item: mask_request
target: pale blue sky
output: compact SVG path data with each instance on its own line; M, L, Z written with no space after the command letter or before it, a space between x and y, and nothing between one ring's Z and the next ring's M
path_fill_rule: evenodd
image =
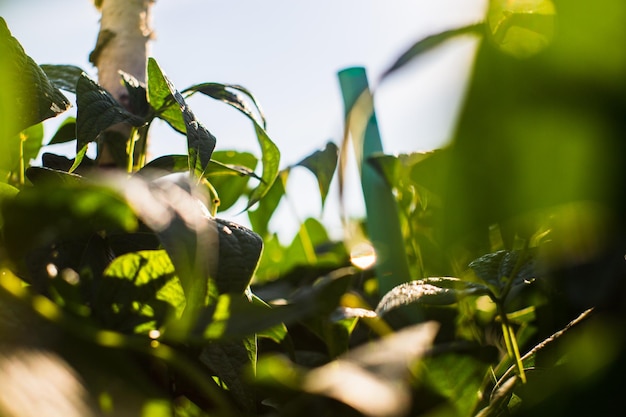
M485 0L442 0L428 2L421 0L329 0L312 2L283 0L206 1L200 0L158 0L154 7L153 22L156 34L151 53L179 90L195 83L211 81L243 85L253 92L263 106L268 122L268 132L282 152L282 167L294 163L331 140L341 141L343 111L336 73L345 67L357 65L366 67L372 85L399 54L419 38L481 19ZM469 75L475 42L471 40L459 40L447 45L406 69L377 89L376 109L386 153L394 153L433 149L449 139L466 80ZM86 60L98 33L98 13L89 0L0 0L0 14L31 57L38 63L71 64L80 66L96 79L97 73ZM250 123L235 111L205 98L194 98L189 102L197 118L218 138L217 149L241 149L259 153ZM320 206L315 180L305 170L294 170L287 189L297 213L283 206L272 227L286 240L290 239L298 222L309 216L320 217ZM153 131L151 152L155 156L167 153L185 153L185 139L158 124ZM331 229L339 226L336 190L334 186L323 217ZM359 186L353 183L347 194L351 213L362 214ZM245 224L245 214L232 219ZM59 148L51 147L49 151L60 152ZM45 134L53 134L52 127Z

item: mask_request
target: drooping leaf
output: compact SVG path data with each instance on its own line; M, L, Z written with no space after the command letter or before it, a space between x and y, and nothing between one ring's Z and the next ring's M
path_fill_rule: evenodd
M157 116L165 120L174 128L187 136L189 159L189 167L191 171L195 171L197 159L203 171L209 163L216 141L215 137L201 124L197 120L192 112L186 104L183 97L165 75L153 58L148 59L148 100L153 109L157 112Z
M70 103L64 95L56 88L52 84L43 71L24 51L21 45L11 34L4 19L0 18L0 55L2 59L0 66L0 138L3 142L26 128L65 111L69 108Z
M184 90L183 93L190 92L199 92L230 105L264 128L266 128L266 121L260 106L256 99L248 90L241 86L237 85L222 84L216 83L202 83L190 87ZM250 106L246 97L250 100L254 107L254 109Z
M45 167L29 167L26 171L26 175L31 182L36 185L42 185L47 183L58 184L63 184L67 183L74 184L78 184L84 181L84 178L79 175L60 170L53 169Z
M72 117L67 117L61 124L47 145L50 145L69 142L76 139L76 118Z
M78 80L84 72L81 68L71 65L56 65L44 64L40 66L54 86L72 93L76 93Z
M490 294L489 289L483 285L450 277L432 277L409 282L395 287L389 292L382 297L376 309L376 313L380 316L384 315L388 312L403 305L415 303L427 305L448 305L456 303L460 297L475 295L473 296Z
M338 147L332 142L328 142L323 150L318 150L305 158L296 164L298 166L302 166L310 170L316 177L318 182L322 204L324 208L325 199L329 191L330 184L337 166L339 151Z
M125 109L106 91L82 73L77 84L77 115L76 120L77 152L83 150L90 142L94 142L101 133L106 129L118 123L128 123L134 126L141 126L144 122L143 118L132 114Z
M467 34L481 34L484 30L484 24L474 24L464 27L445 31L435 35L431 35L418 41L414 44L397 59L382 75L381 80L383 80L393 73L406 65L422 56L425 53L431 50L452 38Z

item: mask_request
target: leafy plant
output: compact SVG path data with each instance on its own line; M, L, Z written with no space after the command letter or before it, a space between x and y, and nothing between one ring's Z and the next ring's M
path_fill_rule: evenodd
M386 155L375 123L374 98L362 68L348 69L340 74L347 127L358 154L368 217L345 230L358 230L374 249L361 254L350 240L334 242L319 220L305 219L293 240L284 246L270 226L293 169L305 168L316 176L322 207L348 143L328 145L281 169L280 153L265 131L265 118L255 97L243 86L204 82L178 91L154 59L148 60L146 86L125 72L121 74L133 111L121 106L112 95L75 66L34 64L0 19L0 171L0 223L3 243L0 248L0 415L27 416L67 410L68 415L279 416L312 415L399 416L610 415L624 370L623 299L624 258L621 185L625 61L616 41L626 37L619 17L626 9L618 0L605 2L604 19L595 18L585 2L514 2L492 0L484 22L443 32L416 42L383 74L382 82L440 45L462 35L482 38L474 72L452 144L435 152ZM185 99L199 93L238 109L252 124L261 154L220 149L220 142L195 117ZM43 153L43 166L30 166L30 160L44 149L42 121L64 112L70 102L60 90L76 95L77 117L64 120L49 143L76 142L76 158ZM166 155L147 161L148 132L157 117L187 138L187 155ZM132 125L130 135L110 144L120 169L103 169L85 156L87 148L120 121ZM253 230L217 217L243 199Z

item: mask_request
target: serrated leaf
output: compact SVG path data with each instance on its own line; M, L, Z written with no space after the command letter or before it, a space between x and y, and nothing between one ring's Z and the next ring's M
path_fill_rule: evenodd
M49 142L48 145L70 142L76 139L76 117L67 117L61 124Z
M148 64L148 100L150 104L156 111L158 117L164 119L173 127L181 133L186 133L189 158L189 170L194 171L198 160L202 171L208 166L217 139L201 124L197 121L194 115L185 102L184 98L162 71L154 59L149 57Z
M106 129L118 123L128 123L136 127L141 126L144 122L143 118L134 115L126 110L106 91L82 73L77 84L77 115L76 120L77 152L83 150L90 142L94 142L101 133Z
M79 78L84 72L81 68L71 65L56 65L44 64L40 66L46 74L48 78L56 87L72 93L76 93L77 85Z
M70 103L67 99L58 89L53 86L43 71L24 51L21 45L11 34L4 19L0 18L0 54L1 58L0 67L0 139L4 140L15 135L26 128L65 111L69 108Z
M329 191L330 184L337 166L339 155L339 150L336 144L332 142L328 142L323 150L318 150L316 151L299 162L295 165L304 167L308 169L315 175L318 182L322 205L324 207L325 200Z
M242 86L216 83L204 83L192 86L184 90L183 93L188 92L199 92L230 105L264 128L266 128L266 121L260 106L252 94ZM248 104L245 96L253 103L254 109ZM228 90L235 90L234 92Z
M526 254L526 257L517 272L516 277L511 277L519 256L519 251L500 250L496 252L484 255L473 261L469 265L480 279L496 288L501 289L509 279L514 279L514 284L520 284L526 281L531 281L536 276L535 260L533 254Z
M467 34L481 34L484 30L484 25L481 23L467 26L460 28L445 31L435 35L428 36L418 41L402 54L383 74L381 78L381 81L404 66L420 57L425 53L431 50L449 40L456 37Z
M489 289L484 285L461 280L457 278L447 277L432 277L409 282L395 287L383 296L375 310L378 315L382 316L392 310L401 306L416 303L426 305L448 305L456 303L459 298L472 295L486 295L490 294Z

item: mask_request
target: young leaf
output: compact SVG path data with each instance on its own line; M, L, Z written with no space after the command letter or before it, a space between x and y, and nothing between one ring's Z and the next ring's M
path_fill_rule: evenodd
M339 148L332 142L328 142L323 150L318 150L316 151L299 162L295 165L304 167L310 170L316 177L318 182L322 204L323 208L330 184L337 165L339 154Z
M0 18L0 54L1 58L0 67L0 141L15 135L26 128L65 111L69 108L70 103L64 95L56 88L52 84L43 71L24 51L21 45L11 34L4 19Z
M241 196L245 194L246 188L251 177L259 179L254 172L258 161L256 157L250 153L246 152L224 151L213 152L213 158L205 172L205 176L217 192L220 201L219 206L220 211L226 210L238 201Z
M82 73L77 84L76 98L78 107L76 120L77 152L81 151L91 142L95 141L98 136L107 128L119 123L128 123L134 126L140 126L146 122L141 117L134 115L126 110L106 91Z
M413 281L399 285L383 296L376 308L376 312L379 316L383 316L390 311L401 306L416 303L427 305L448 305L456 303L460 297L475 295L486 295L490 294L489 289L483 285L450 277L431 277L424 279Z
M148 58L148 101L157 113L158 117L164 119L175 129L182 133L186 133L187 137L189 158L189 170L194 171L198 162L203 171L209 163L217 139L203 126L197 121L194 115L185 102L183 97L166 76L153 58Z
M470 34L481 34L484 30L484 25L481 23L445 31L435 35L432 35L420 40L414 44L397 59L383 74L381 78L381 81L385 79L390 75L406 65L410 62L420 57L425 53L433 49L448 40L461 35Z
M81 68L71 65L56 65L44 64L40 66L45 73L52 84L59 88L72 93L76 93L77 85L79 78L84 72Z

